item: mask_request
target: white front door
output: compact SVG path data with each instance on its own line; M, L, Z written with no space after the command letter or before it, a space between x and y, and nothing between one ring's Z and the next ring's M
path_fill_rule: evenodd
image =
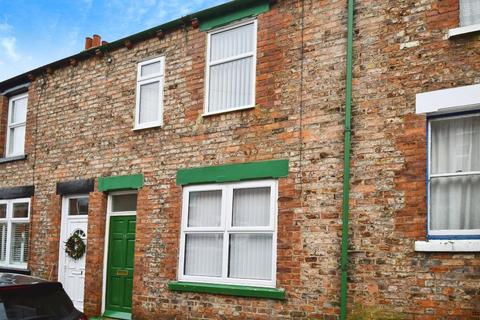
M84 243L87 244L88 210L88 196L63 197L62 212L61 234L59 262L59 280L63 285L66 292L72 300L74 305L78 310L83 311L86 250L82 257L72 258L66 251L66 243L74 233L82 238Z

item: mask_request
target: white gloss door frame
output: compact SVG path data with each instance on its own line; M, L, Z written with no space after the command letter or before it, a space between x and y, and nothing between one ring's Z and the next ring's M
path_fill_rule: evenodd
M63 197L62 200L61 229L59 247L58 277L58 281L61 282L65 290L73 302L75 307L83 312L85 275L85 268L86 256L88 253L88 214L86 215L69 216L69 200L71 199L88 198L88 195L73 195ZM85 241L87 244L87 248L83 257L78 260L68 257L65 251L65 244L67 240L76 230L82 230L85 235Z

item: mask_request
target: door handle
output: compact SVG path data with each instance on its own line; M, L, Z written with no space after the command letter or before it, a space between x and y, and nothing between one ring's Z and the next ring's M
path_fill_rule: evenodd
M83 271L72 271L71 274L74 275L83 275Z

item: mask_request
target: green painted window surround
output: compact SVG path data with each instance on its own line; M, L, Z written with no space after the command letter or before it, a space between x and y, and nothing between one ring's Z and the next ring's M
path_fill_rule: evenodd
M108 191L136 189L143 187L144 183L144 178L143 174L135 174L133 175L114 176L108 177L100 177L98 180L98 190L103 192Z
M206 293L247 297L262 298L281 300L285 300L285 293L284 289L269 288L261 287L244 286L238 285L216 284L205 283L187 282L172 281L168 283L168 288L173 291Z
M217 14L210 17L202 18L200 20L200 31L206 31L222 26L226 25L233 22L244 18L256 16L262 13L269 11L270 7L269 0L260 0L256 1L245 1L242 7L238 8L233 11L227 11L223 13L220 5L215 13ZM228 9L231 8L231 4L233 4L236 2L226 3L230 6L224 8Z
M236 181L284 177L288 176L288 160L270 160L272 161L251 162L218 166L202 167L196 168L182 169L178 170L176 180L178 185L199 184L210 183L232 182Z

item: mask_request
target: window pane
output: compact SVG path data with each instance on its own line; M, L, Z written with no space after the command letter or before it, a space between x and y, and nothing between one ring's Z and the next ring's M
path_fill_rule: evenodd
M14 203L13 206L13 218L28 218L29 203Z
M12 105L10 119L10 123L15 123L24 122L26 121L27 101L27 97L24 98L20 99L19 99L12 102Z
M449 173L473 171L480 171L480 115L475 116L431 121L431 142L432 146L431 151L431 171L433 174L442 173Z
M222 190L217 190L215 191L208 191L190 192L189 195L188 224L189 227L213 227L220 226L221 222L221 210Z
M24 154L25 126L21 126L19 127L12 128L10 129L9 144L9 154Z
M431 213L430 222L430 228L433 230L457 230L480 229L480 176L462 176L460 177L451 177L435 178L431 180L430 189L430 209Z
M0 219L2 219L6 218L6 216L7 204L0 204Z
M478 24L480 23L480 1L476 0L460 0L460 26L467 26L471 25Z
M154 74L160 74L161 72L161 62L159 61L157 62L156 62L144 65L141 68L141 76L143 77L148 76Z
M159 98L160 82L155 82L147 84L140 86L140 101L139 122L142 123L156 121L159 119Z
M233 192L233 211L232 226L268 226L270 219L270 187L263 187L260 188L235 189Z
M222 234L186 234L185 255L185 264L184 271L185 275L200 276L209 276L220 277L222 273L222 258L223 236Z
M7 231L7 223L1 223L0 226L0 260L1 262L5 262L6 261L6 257L7 239L8 234Z
M87 215L88 213L88 198L72 198L74 199L69 199L69 210L68 214L71 215Z
M29 228L29 223L13 223L12 226L11 252L10 257L10 262L13 264L20 264L27 263L28 257L28 250Z
M137 194L126 194L124 195L116 195L112 196L112 211L114 212L131 211L136 211L137 203Z
M234 61L213 66L210 68L209 91L209 104L208 111L211 112L226 110L253 104L253 99L252 84L254 80L254 74L252 69L253 65L253 58L250 57Z
M236 278L271 280L272 274L272 234L231 234L230 239L229 277Z
M218 33L212 34L210 41L211 54L210 55L212 61L231 57L245 53L253 52L255 46L254 41L254 23L250 24L246 25Z

